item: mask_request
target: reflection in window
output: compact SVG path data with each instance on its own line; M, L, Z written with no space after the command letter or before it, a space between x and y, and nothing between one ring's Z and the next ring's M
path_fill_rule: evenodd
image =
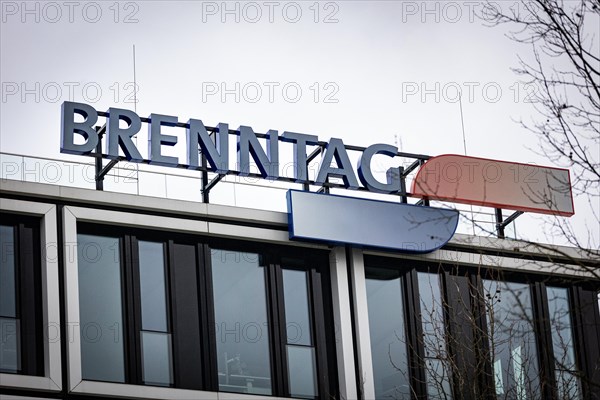
M375 393L377 399L393 398L398 399L409 399L411 394L409 380L407 354L407 346L405 333L403 296L402 289L402 279L398 271L375 268L365 268L371 348Z
M452 399L452 393L450 381L451 369L446 348L445 335L445 329L443 311L443 305L441 296L439 275L430 273L424 273L418 272L418 282L422 328L423 332L424 362L427 384L428 399Z
M572 327L568 295L568 290L564 288L551 287L547 287L548 306L551 326L555 376L558 392L559 399L577 399L581 398L580 384L578 378L575 373L577 369L575 359Z
M265 277L265 268L261 265L257 254L212 249L211 253L214 306L216 329L217 355L219 388L223 391L272 395L269 333L268 328Z
M312 398L316 397L316 373L315 350L313 342L311 324L308 279L307 271L282 269L287 335L286 343L290 392L291 397Z
M122 296L120 254L119 238L90 235L78 234L78 262L79 296L81 339L82 375L83 379L117 382L125 382L123 337Z
M15 373L20 371L20 353L19 349L20 341L20 320L17 315L16 280L15 247L15 228L12 226L6 226L2 225L0 229L0 332L2 336L0 342L0 372L6 372Z
M529 285L525 284L484 280L484 289L490 346L495 390L499 399L515 399L519 400L540 398L540 393L538 373L538 361L534 328L532 324L533 314Z
M164 247L163 243L139 241L139 265L141 308L141 324L142 378L144 383L153 385L168 386L173 383L171 345L171 336L169 329L167 306L166 275L164 257Z

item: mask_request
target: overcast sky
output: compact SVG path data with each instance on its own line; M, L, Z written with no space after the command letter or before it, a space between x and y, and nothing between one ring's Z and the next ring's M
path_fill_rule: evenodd
M347 144L367 146L374 143L397 144L401 151L434 155L449 153L464 154L458 93L461 89L467 154L472 156L545 165L550 163L533 152L538 140L514 122L521 118L528 121L536 114L527 99L538 89L522 83L510 68L517 66L517 54L527 58L531 48L513 43L505 37L507 27L490 28L474 15L482 12L483 2L336 1L210 2L175 1L93 2L22 2L2 1L1 62L2 96L0 126L0 151L51 158L91 161L84 157L68 157L59 152L61 102L69 100L87 103L102 111L112 106L133 109L133 44L136 49L137 112L142 116L157 113L177 116L181 122L196 117L211 127L222 121L234 128L249 124L257 133L273 129L318 135L322 141L338 136ZM560 238L544 237L539 216L522 216L517 221L517 234L532 239L561 242ZM576 215L570 219L583 238L590 228L598 241L598 226L586 227L590 205L576 199ZM502 8L518 7L518 1L499 2ZM282 192L275 209L285 209Z

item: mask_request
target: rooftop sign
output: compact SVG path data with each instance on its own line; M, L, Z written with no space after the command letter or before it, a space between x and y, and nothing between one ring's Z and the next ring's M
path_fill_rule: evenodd
M421 168L414 179L411 192L415 195L432 199L468 204L532 212L569 216L574 214L569 171L564 169L486 159L456 155L442 155L431 158Z
M100 137L95 128L99 117L106 117L106 148L102 157L114 160L126 159L133 162L142 162L156 165L215 172L221 176L229 174L258 176L265 179L289 181L308 185L331 186L382 193L411 196L468 204L568 216L574 213L569 174L569 170L454 155L431 157L398 152L397 147L387 144L374 144L366 148L345 145L340 138L332 138L327 142L320 142L316 135L285 131L280 135L277 130L270 130L265 134L256 134L250 126L241 126L235 131L230 130L227 123L219 123L217 127L206 127L200 119L190 119L183 123L174 116L154 114L144 118L129 110L111 107L105 112L99 112L90 105L72 102L63 102L62 109L61 153L88 155L96 152ZM385 183L376 179L371 168L372 158L377 155L392 157L400 156L417 158L409 168L393 167L388 170ZM293 177L280 176L279 142L292 143L294 156ZM142 122L148 125L148 159L144 159L132 138L142 129ZM178 143L178 137L162 133L163 126L186 128L186 144ZM229 138L233 133L237 139L237 169L233 169L229 154ZM186 160L163 154L163 149L174 146L185 146ZM320 154L322 158L314 181L309 178L308 163ZM413 183L412 193L406 193L404 185L406 174L419 168ZM356 150L361 152L355 171L351 163L347 150ZM259 170L258 174L251 172L251 158ZM343 184L329 182L330 177L342 179ZM306 153L311 146L319 146L310 154ZM266 140L265 148L258 140Z
M147 162L154 165L200 169L199 150L205 155L210 170L219 174L226 174L231 171L229 155L229 124L219 123L213 138L201 120L189 119L185 124L179 123L177 117L158 114L152 114L143 122L148 122L148 160L144 159L132 139L141 130L142 118L132 111L118 108L110 108L102 115L107 117L106 128L106 158L116 160L120 158L120 149L128 161L137 162ZM252 128L248 126L240 126L237 132L237 173L242 176L250 175L250 157L254 160L263 178L274 180L280 178L279 163L279 141L292 143L294 147L294 181L298 183L312 183L324 186L330 176L342 179L344 188L357 190L361 184L370 191L384 193L399 193L402 187L398 168L388 170L387 183L376 180L371 170L371 160L377 153L393 157L399 152L396 147L385 144L374 144L365 149L362 153L355 173L342 139L333 138L326 144L321 164L314 182L309 182L307 146L319 145L318 136L287 131L280 134L275 130L269 130L265 136L267 142L266 151L262 146ZM100 137L94 128L100 115L92 106L80 103L64 102L62 106L62 122L61 153L87 155L95 151ZM178 145L178 137L161 133L162 126L184 126L186 130L186 160L182 161L175 157L163 155L163 148ZM76 143L75 134L84 138L85 143ZM76 115L82 116L83 121L76 123Z

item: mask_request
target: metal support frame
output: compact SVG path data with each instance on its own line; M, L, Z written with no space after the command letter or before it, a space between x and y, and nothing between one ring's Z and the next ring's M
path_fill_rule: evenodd
M323 147L320 146L314 150L307 158L306 165L306 166L308 170L308 166L312 160L313 160L322 152L323 148ZM310 183L308 182L304 182L303 185L303 190L305 191L309 191L310 189Z
M406 179L407 173L404 167L400 166L399 168L398 166L400 177L400 199L401 203L408 203L408 198L406 190Z
M517 218L525 212L521 211L516 211L504 220L503 221L502 209L496 207L495 213L497 237L503 239L505 238L505 228Z
M107 156L102 151L102 138L106 130L106 123L104 126L95 128L98 133L99 139L95 152L88 155L95 158L95 174L96 190L103 190L103 180L107 173L120 161L126 159L121 156L110 160L107 165L103 166L101 161ZM201 187L202 201L209 204L210 196L210 190L216 186L227 175L239 175L239 171L229 171L225 174L219 174L209 181L208 171L210 172L207 163L206 157L201 153L201 166L195 169L201 172ZM395 156L402 157L411 158L415 160L409 167L405 168L400 167L401 177L401 190L396 193L404 204L412 195L406 191L405 182L405 177L430 158L430 156L421 154L398 152ZM328 142L319 141L316 148L307 156L307 165L324 152ZM329 193L330 188L343 188L342 184L327 182L317 190L322 193ZM363 151L367 148L361 146L345 145L345 149L349 151ZM302 183L303 190L308 191L311 185L315 185L315 181L308 181ZM291 183L297 183L294 178L280 177L276 180ZM174 125L181 128L189 128L189 123L179 122ZM218 131L217 127L206 126L207 131L213 133ZM267 134L256 133L256 137L260 139L267 139ZM98 116L108 118L109 116L107 112L98 111ZM141 123L150 123L150 119L146 117L140 117ZM239 135L239 131L230 129L228 133L231 135ZM261 178L261 174L250 173L249 176L255 178ZM368 189L360 187L358 191L367 191ZM188 168L181 164L178 168ZM141 163L149 163L146 159ZM428 202L425 198L425 203L427 206Z
M95 161L95 178L96 190L103 190L104 188L103 184L104 178L109 171L117 164L119 160L112 160L105 166L103 166L102 139L106 131L106 123L102 127L96 126L95 128L98 135L98 141L94 155Z

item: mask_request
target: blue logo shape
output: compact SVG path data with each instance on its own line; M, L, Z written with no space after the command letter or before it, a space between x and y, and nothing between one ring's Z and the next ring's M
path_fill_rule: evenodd
M289 228L289 236L291 240L322 242L337 245L351 244L360 247L389 249L409 253L427 253L437 250L449 241L455 233L458 224L459 212L454 210L341 196L294 190L288 190L287 197Z

